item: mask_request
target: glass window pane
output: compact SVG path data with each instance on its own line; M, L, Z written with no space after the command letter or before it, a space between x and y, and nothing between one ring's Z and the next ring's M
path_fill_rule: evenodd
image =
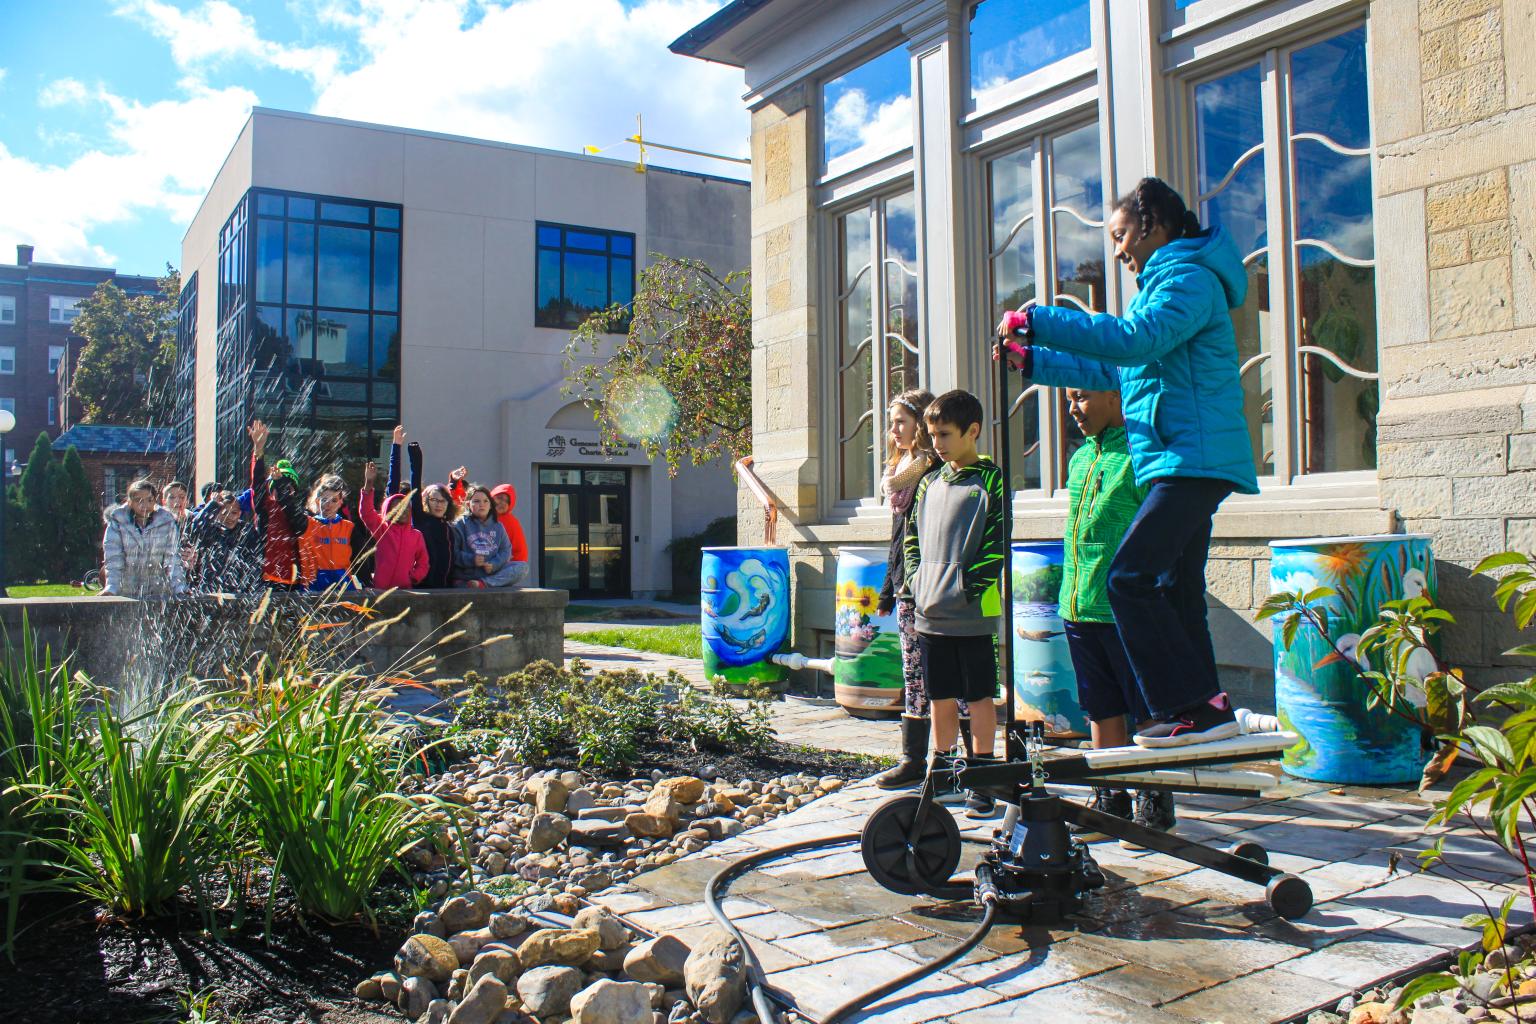
M1011 491L1041 489L1042 483L1040 446L1041 442L1040 426L1041 414L1040 392L1036 392L1020 400L1015 396L1012 403L1012 411L1009 428Z
M550 225L539 225L537 230L538 244L542 246L557 247L561 246L561 229Z
M539 483L544 484L560 485L559 484L579 485L581 481L581 470L540 469L539 474Z
M257 306L251 329L251 349L253 366L258 370L286 368L296 357L290 338L285 331L282 307Z
M399 307L399 257L400 236L393 232L378 231L373 234L374 253L373 274L373 310L396 311Z
M989 177L991 234L989 247L991 268L993 306L991 324L998 322L1005 311L1020 308L1036 297L1034 223L1036 214L1033 192L1034 147L1026 147L995 159L989 166Z
M623 486L627 481L625 470L585 470L584 475L584 482L589 485L599 486L604 485L610 485Z
M315 200L307 198L290 197L287 202L288 216L292 218L313 219L315 215Z
M567 325L576 326L586 314L607 305L607 257L568 251L564 258L565 281L564 296L568 303Z
M365 229L325 226L319 227L319 287L318 304L331 306L367 309L369 304L369 231Z
M278 216L282 216L284 207L283 197L269 194L260 194L257 200L257 209L258 213Z
M312 224L289 222L287 226L287 248L286 265L287 299L289 303L306 304L314 301L314 261L315 229Z
M538 252L537 277L537 298L536 325L557 327L562 325L564 318L561 294L561 256L558 251L542 250Z
M400 210L393 207L378 206L374 208L374 224L379 227L398 228L400 224Z
M885 252L884 256L886 312L884 324L887 398L919 385L920 323L918 299L920 278L917 257L916 222L914 193L909 192L887 199L884 208Z
M839 499L855 499L873 495L872 449L874 433L873 418L872 339L873 324L871 266L871 220L868 208L858 209L840 218L840 276L838 292L842 307L839 322L838 370L839 411L838 429L839 449Z
M1373 257L1372 198L1369 155L1337 150L1362 150L1369 146L1368 84L1365 72L1365 35L1363 27L1296 51L1291 58L1292 113L1295 132L1292 152L1297 200L1297 238L1317 240L1352 258L1366 260Z
M1089 48L1091 44L1090 0L985 0L972 9L970 39L972 96L977 107L988 106L999 87Z
M566 230L566 244L567 248L575 248L607 252L607 236L572 230Z
M320 208L320 216L322 220L342 221L351 223L368 224L370 217L370 208L366 206L341 203L322 202Z
M1054 255L1055 286L1058 304L1075 306L1092 311L1102 311L1105 307L1104 205L1097 124L1091 124L1052 139L1052 236Z
M827 163L846 157L850 167L913 146L910 60L905 47L896 47L823 84L823 160Z
M283 299L283 261L284 225L282 221L259 217L256 224L256 301L281 303Z
M319 310L304 327L313 338L315 358L324 365L326 376L347 376L366 377L369 371L370 332L368 314L326 310Z
M619 255L632 255L634 248L634 241L632 236L616 234L611 237L611 248L613 253Z
M613 258L610 262L610 277L611 299L612 303L627 304L633 299L633 261L626 258Z
M400 337L398 318L393 316L374 316L373 321L372 365L375 378L399 380Z

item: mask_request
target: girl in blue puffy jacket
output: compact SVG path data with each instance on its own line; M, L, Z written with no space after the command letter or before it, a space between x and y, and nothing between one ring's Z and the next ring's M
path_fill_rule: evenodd
M1243 400L1235 335L1229 311L1243 303L1248 277L1237 251L1221 228L1203 230L1178 193L1157 178L1145 178L1117 206L1107 225L1117 259L1136 275L1139 290L1122 315L1090 314L1066 307L1038 306L1006 315L998 330L1010 364L1038 384L1121 392L1136 483L1148 487L1148 495L1111 562L1108 581L1110 607L1154 722L1134 737L1144 747L1178 746L1237 736L1239 728L1218 679L1205 605L1205 568L1214 512L1229 493L1258 493Z

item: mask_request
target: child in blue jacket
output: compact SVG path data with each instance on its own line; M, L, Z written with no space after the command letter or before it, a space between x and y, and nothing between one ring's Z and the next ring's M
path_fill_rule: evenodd
M1040 305L1006 316L997 330L1011 364L1037 384L1122 392L1128 444L1137 484L1148 488L1148 495L1109 565L1108 597L1137 682L1154 721L1134 735L1137 745L1156 748L1212 741L1238 735L1239 728L1218 679L1205 605L1205 567L1215 511L1230 492L1258 493L1239 374L1236 341L1229 310L1243 304L1247 273L1229 238L1219 227L1204 231L1177 192L1157 178L1145 178L1117 206L1108 226L1117 259L1136 274L1139 289L1122 317Z

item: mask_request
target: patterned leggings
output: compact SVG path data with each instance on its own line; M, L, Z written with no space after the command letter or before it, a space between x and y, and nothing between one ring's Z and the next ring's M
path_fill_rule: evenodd
M898 599L897 604L897 617L901 649L904 686L904 714L910 717L926 718L929 714L929 700L921 669L921 662L915 623L915 605L911 599ZM959 715L965 716L969 714L968 705L963 699L958 702Z

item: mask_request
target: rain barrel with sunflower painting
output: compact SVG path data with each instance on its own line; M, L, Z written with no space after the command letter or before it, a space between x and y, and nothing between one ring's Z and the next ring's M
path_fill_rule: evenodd
M1420 596L1436 599L1435 565L1429 536L1408 534L1277 541L1271 543L1270 593L1312 591L1326 587L1335 593L1313 603L1326 611L1331 640L1304 621L1288 647L1283 641L1281 617L1273 619L1277 714L1283 728L1302 737L1281 758L1286 773L1313 781L1361 785L1405 784L1419 780L1425 761L1414 704L1422 705L1422 693L1410 691L1411 700L1394 707L1366 707L1371 685L1360 673L1383 667L1378 656L1359 651L1360 636L1375 623L1385 602ZM1421 679L1436 668L1434 656L1422 651L1408 661L1407 674Z
M853 715L901 711L904 698L899 626L895 614L878 615L879 596L887 571L887 547L841 547L838 552L836 572L835 643L834 675L836 700Z

